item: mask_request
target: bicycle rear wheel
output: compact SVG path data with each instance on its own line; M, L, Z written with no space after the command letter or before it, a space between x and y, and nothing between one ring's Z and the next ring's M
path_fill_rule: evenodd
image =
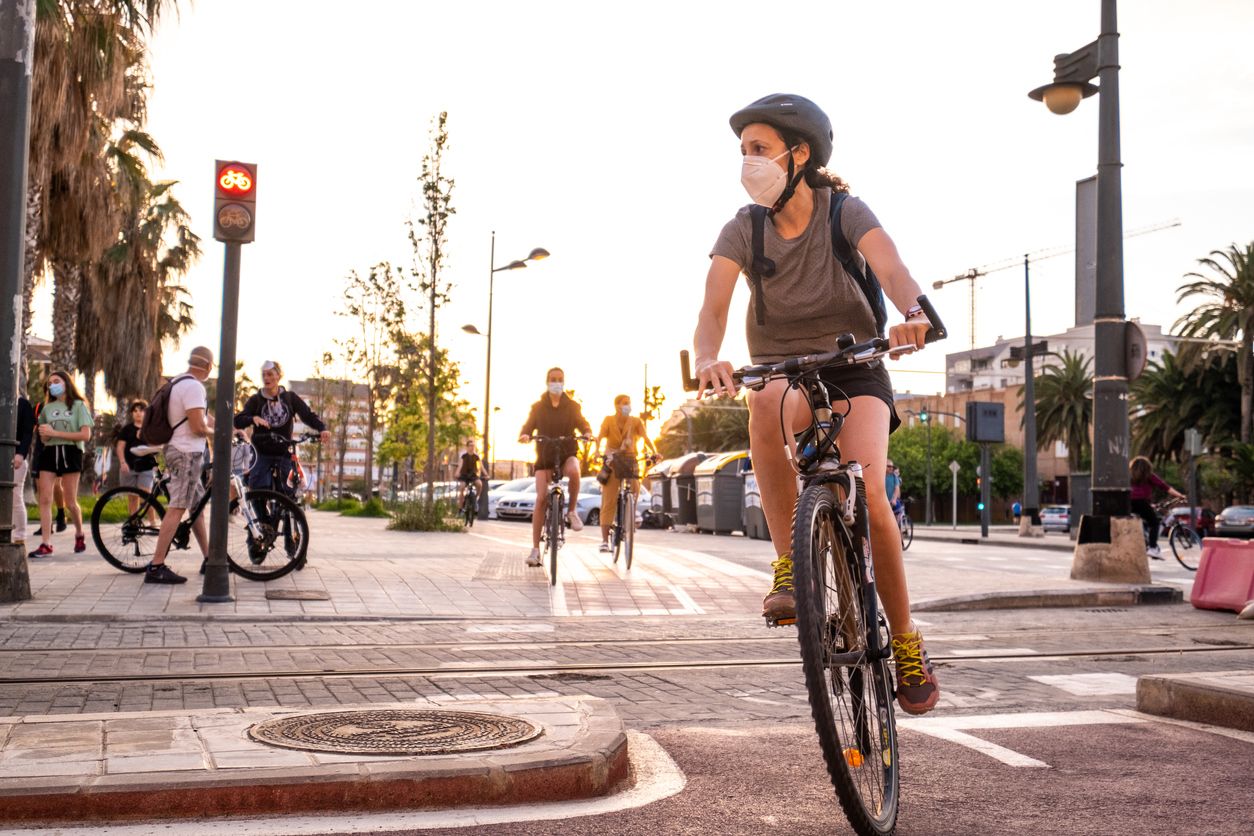
M1199 564L1202 548L1200 536L1189 526L1178 524L1172 528L1169 538L1171 549L1177 560L1183 567L1191 571L1196 571Z
M232 500L228 524L227 556L234 572L251 580L264 581L284 576L298 567L306 556L309 539L308 525L304 513L293 499L279 492L267 490L249 490L247 500L257 517L258 534L249 531L242 510L237 508L238 502Z
M624 543L625 529L623 528L624 510L624 499L621 490L616 499L615 512L615 520L614 524L610 529L610 535L612 539L613 558L613 562L616 566L621 554Z
M561 493L554 495L550 495L547 521L549 534L548 539L550 578L550 586L556 586L557 580L557 556L563 534L563 524L564 505Z
M101 556L113 566L125 572L138 573L145 571L154 553L165 509L155 496L137 487L117 487L100 496L93 509L90 523L93 540ZM136 503L136 510L132 512L129 505Z
M882 836L893 833L897 819L899 779L892 687L886 658L868 659L868 617L860 563L853 539L841 519L833 495L825 486L810 486L799 497L794 521L792 553L797 609L797 627L805 680L819 741L833 786L849 821L858 834ZM881 617L875 616L882 646L887 646L887 630ZM865 518L865 499L859 498L859 519Z
M625 566L627 570L631 569L633 557L635 520L636 496L629 491L625 496L623 504L623 511L620 521L622 532Z
M903 551L908 549L912 543L913 539L913 520L907 515L903 515L901 526L902 547Z

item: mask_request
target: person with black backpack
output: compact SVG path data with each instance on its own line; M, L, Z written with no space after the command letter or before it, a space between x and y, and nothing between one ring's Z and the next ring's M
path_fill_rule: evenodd
M826 169L834 148L830 118L812 101L796 95L774 93L736 112L729 121L742 146L742 183L754 203L744 207L723 228L713 248L694 342L699 390L735 395L732 364L719 358L733 292L742 271L748 276L751 296L746 325L748 347L754 364L835 350L840 334L852 333L858 342L885 335L888 297L905 320L886 329L890 345L922 347L931 324L915 301L922 293L878 219L861 199L849 196L848 184ZM940 689L920 636L912 621L898 528L884 489L888 436L900 423L893 406L893 388L886 368L879 362L824 371L822 378L852 402L839 442L846 459L863 464L877 585L891 629L900 704L909 713L924 713L936 705ZM779 428L782 417L798 432L810 424L804 391L777 380L749 394L751 455L775 553L773 586L762 604L767 621L796 618L789 538L798 482Z

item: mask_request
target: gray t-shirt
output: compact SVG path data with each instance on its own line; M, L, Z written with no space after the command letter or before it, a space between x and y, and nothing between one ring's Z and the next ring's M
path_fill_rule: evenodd
M764 254L775 262L776 274L762 280L766 313L764 326L757 325L755 299L751 298L746 319L747 341L753 363L777 362L794 356L835 350L838 335L851 332L859 342L876 336L874 316L857 282L845 272L833 252L828 219L832 192L828 189L814 189L814 209L808 226L802 236L789 240L782 239L769 219L764 228ZM748 205L723 227L711 253L734 261L746 276L752 260L752 224ZM841 226L861 265L865 261L855 247L864 235L881 224L861 199L849 196L841 209Z

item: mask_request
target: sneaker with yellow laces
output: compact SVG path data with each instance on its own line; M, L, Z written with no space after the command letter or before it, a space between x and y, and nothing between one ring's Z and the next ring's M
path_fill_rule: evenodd
M774 580L771 590L763 601L763 616L770 626L793 624L796 620L796 609L791 558L789 554L784 554L771 564L774 571Z
M896 667L897 697L900 707L909 714L918 715L926 713L936 705L940 695L939 683L923 643L921 632L915 631L892 635L892 649Z

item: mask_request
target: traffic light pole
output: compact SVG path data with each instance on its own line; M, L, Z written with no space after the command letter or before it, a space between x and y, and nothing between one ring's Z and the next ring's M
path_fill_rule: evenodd
M980 496L981 510L980 514L981 532L981 538L988 538L991 512L991 445L987 443L981 443Z
M13 453L16 447L16 420L21 340L22 289L29 138L29 118L35 23L35 0L0 0L0 112L6 115L0 122L0 339L7 341L9 362L0 363L0 602L11 602L31 599L29 576L24 549L11 542L11 522L14 503L22 503L22 486L14 484Z
M229 501L221 501L230 496L231 448L233 431L236 351L241 252L241 242L226 242L225 250L221 338L219 353L219 372L215 395L215 429L213 443L212 495L214 499L210 507L209 555L201 595L196 599L202 603L228 603L234 600L230 593L229 566L226 554L229 516Z

